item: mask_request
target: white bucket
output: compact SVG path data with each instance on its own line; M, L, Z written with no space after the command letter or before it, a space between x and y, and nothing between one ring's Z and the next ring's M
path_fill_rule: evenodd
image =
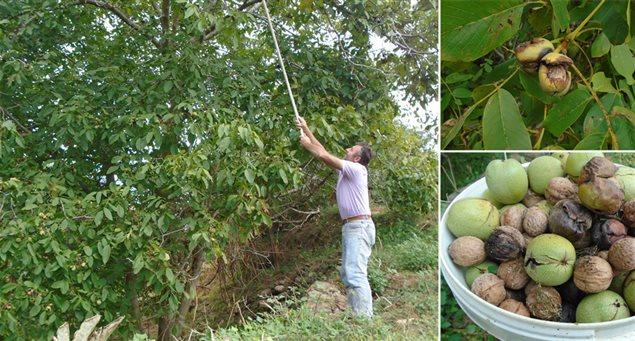
M446 227L447 213L456 201L463 198L482 198L487 188L485 178L481 178L461 192L448 207L441 220L439 231L440 247L440 262L442 273L456 300L468 316L478 325L493 336L503 340L635 340L635 316L625 319L600 323L563 323L547 321L521 316L504 310L485 301L471 292L467 286L462 268L453 263L447 251L450 244L455 238ZM524 164L526 168L528 163Z

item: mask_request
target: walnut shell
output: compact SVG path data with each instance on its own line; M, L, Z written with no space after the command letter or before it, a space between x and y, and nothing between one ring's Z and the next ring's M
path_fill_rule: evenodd
M527 195L523 198L522 202L527 208L532 207L536 205L541 202L544 198L543 196L538 194L534 192L530 189L528 189Z
M534 206L529 208L525 213L524 219L522 224L523 230L528 236L534 237L544 233L547 229L548 223L548 217L542 209L538 207Z
M563 302L567 302L571 304L576 305L588 294L583 291L574 284L573 277L566 282L560 285L555 287L561 296Z
M522 234L525 240L525 244L528 245L529 245L529 243L535 238L525 233L524 233Z
M526 298L526 295L523 290L516 290L506 289L506 299L513 299L517 301L524 302Z
M573 279L576 286L583 291L589 293L597 293L608 289L611 283L613 276L611 265L605 260L596 256L584 256L577 261L574 270Z
M566 178L562 177L555 177L550 180L548 184L544 194L547 201L553 205L554 205L559 201L565 199L569 199L578 200L578 188L573 182Z
M590 181L595 177L608 178L614 176L618 169L618 167L612 162L606 158L601 156L595 156L584 165L581 171L580 175L578 179L578 183L582 183Z
M622 208L623 212L622 218L622 222L629 228L629 235L635 236L635 198L625 202Z
M506 297L506 293L504 285L504 281L495 275L490 273L486 273L476 278L472 285L471 291L481 298L490 303L498 306Z
M502 210L500 217L500 226L510 226L515 228L520 231L522 231L522 224L525 213L527 209L523 204L515 204L507 207Z
M627 236L627 228L619 220L613 219L601 219L595 221L592 228L591 233L592 241L597 245L600 250L608 250L612 244L613 244L618 240L623 238Z
M624 199L624 193L617 179L613 177L609 178L594 177L592 181L586 182L579 185L579 200L585 207L601 213L610 215L618 212L622 206Z
M575 322L575 315L576 307L572 304L565 302L564 301L561 308L561 312L559 317L558 322L573 323Z
M466 267L478 264L484 261L486 257L484 243L481 239L471 236L463 236L454 240L449 247L449 254L455 264Z
M576 249L588 246L590 243L590 234L588 231L592 226L592 213L576 201L569 199L565 199L558 202L552 209L548 219L549 223L549 230L554 233L566 238L573 243Z
M609 250L608 256L608 260L615 270L620 271L626 271L635 270L635 238L631 237L627 237L619 240L613 244Z
M527 297L526 303L528 308L532 315L540 319L555 321L559 319L561 311L562 303L561 297L557 290L552 287L537 286L535 289L531 290Z
M497 227L488 238L485 243L485 250L488 257L499 262L503 262L523 256L526 246L525 240L520 231L512 227L505 226Z
M523 303L513 299L506 299L498 306L503 309L519 315L529 317L530 313L528 309Z
M505 283L505 287L510 289L517 290L523 288L527 283L530 279L525 270L522 258L518 258L500 264L497 271L497 276L502 279Z
M530 280L526 285L524 289L524 292L526 296L529 295L530 292L539 286L539 284L533 280Z

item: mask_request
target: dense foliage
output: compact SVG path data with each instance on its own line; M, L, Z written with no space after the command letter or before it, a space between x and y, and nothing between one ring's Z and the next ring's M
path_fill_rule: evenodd
M202 262L224 258L226 245L243 242L294 215L324 203L332 192L332 174L299 148L289 100L274 56L271 37L259 1L75 1L0 1L0 322L0 338L50 338L55 328L68 320L74 329L81 320L100 312L108 322L123 314L126 318L118 331L130 336L142 324L157 324L160 340L178 333L195 295ZM425 137L393 122L399 113L391 93L400 89L412 103L425 104L435 92L434 58L426 56L431 47L411 34L418 25L436 25L436 11L429 3L404 6L402 2L326 1L276 1L269 4L300 110L327 148L336 153L362 139L372 142L379 158L370 165L374 180L373 197L389 207L415 213L434 211L436 199L436 160L424 151ZM374 35L387 40L396 39L405 45L372 57L370 37Z
M521 150L544 149L635 149L635 53L635 4L631 1L577 0L526 1L522 0L485 1L475 7L471 2L456 0L441 0L441 13L442 149L510 149ZM556 51L571 57L573 64L569 68L572 78L570 90L562 97L552 96L541 89L538 75L523 70L515 57L514 49L520 44L538 37L552 41Z

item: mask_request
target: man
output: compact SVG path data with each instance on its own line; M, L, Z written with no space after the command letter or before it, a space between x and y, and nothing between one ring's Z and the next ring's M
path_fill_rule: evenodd
M346 155L343 160L330 154L315 137L309 128L304 119L300 117L295 124L305 133L300 136L300 144L313 155L338 172L339 176L336 188L336 196L340 216L343 221L342 234L342 265L340 274L347 291L348 302L356 316L372 317L373 313L371 291L367 276L367 267L372 247L375 242L375 227L371 217L367 181L367 166L372 156L372 152L367 144L361 143L346 149Z

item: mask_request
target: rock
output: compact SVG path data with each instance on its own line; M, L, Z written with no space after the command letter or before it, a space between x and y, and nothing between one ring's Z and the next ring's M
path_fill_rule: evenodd
M397 320L395 321L397 325L404 327L411 323L416 319L412 318L407 318L409 319L403 319Z
M347 309L347 299L345 295L343 295L338 287L332 283L320 281L315 281L308 289L306 293L307 301L307 307L316 312L336 313L341 312Z
M286 288L284 285L277 285L273 288L273 292L276 294L280 294L284 292Z
M258 303L258 308L262 310L272 310L271 306L265 301L267 300L259 300Z

